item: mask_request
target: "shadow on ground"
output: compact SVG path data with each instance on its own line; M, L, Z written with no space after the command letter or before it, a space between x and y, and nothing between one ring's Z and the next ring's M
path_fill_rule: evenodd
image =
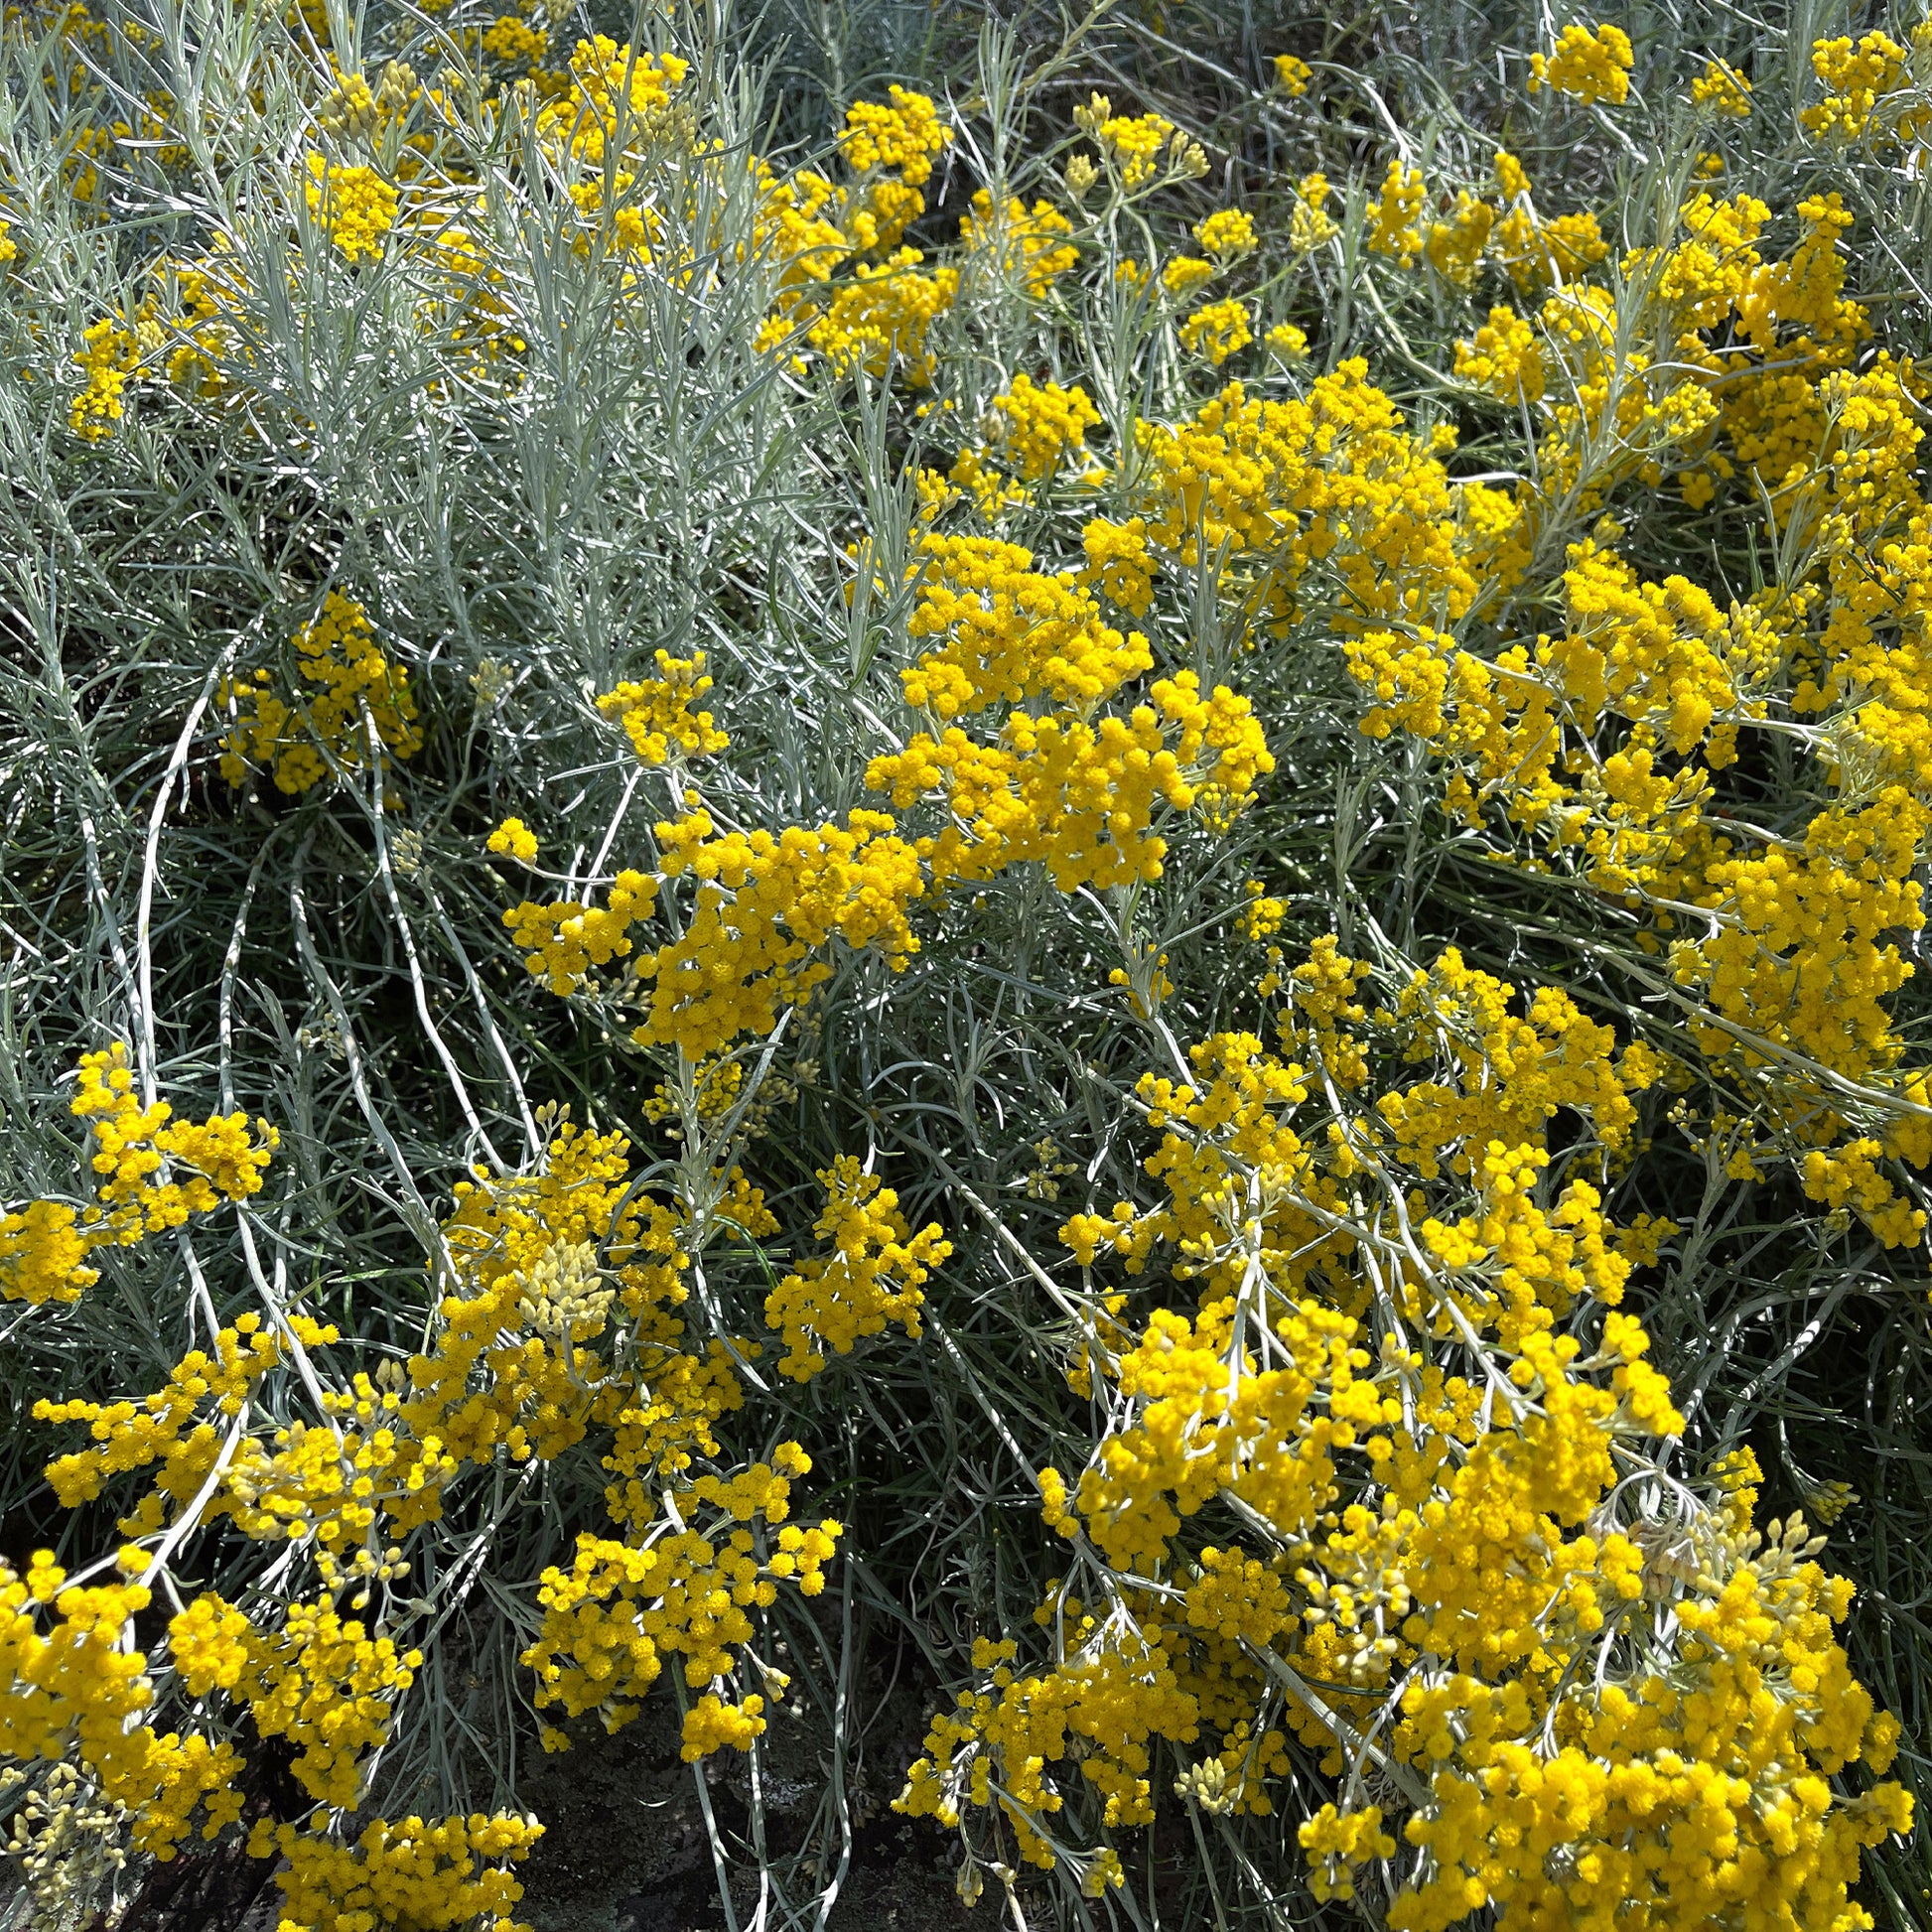
M522 1870L525 1895L517 1914L538 1932L728 1932L712 1851L691 1769L677 1758L675 1727L640 1722L611 1737L588 1725L568 1752L545 1759L521 1784L521 1796L547 1828ZM957 1842L928 1824L901 1820L876 1792L855 1793L854 1813L859 1822L849 1869L827 1923L832 1932L989 1932L1002 1915L984 1901L970 1913L956 1897L951 1866ZM763 1766L767 1847L780 1854L803 1840L819 1805L823 1773L774 1726ZM727 1845L742 1846L749 1824L740 1760L730 1753L708 1788L714 1816ZM747 1846L730 1874L740 1925L752 1920L758 1901L757 1863Z

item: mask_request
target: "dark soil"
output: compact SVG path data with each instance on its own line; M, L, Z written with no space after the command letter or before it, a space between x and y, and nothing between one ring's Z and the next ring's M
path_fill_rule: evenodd
M538 1932L728 1932L717 1870L692 1769L677 1757L677 1725L654 1723L647 1717L610 1737L593 1725L573 1730L573 1749L546 1759L522 1781L521 1798L547 1827L521 1871L526 1893L517 1913ZM907 1821L890 1811L889 1797L863 1787L851 1795L856 1830L850 1863L828 1922L831 1932L992 1932L1006 1915L987 1898L970 1913L959 1901L952 1880L958 1841L924 1822ZM767 1733L761 1753L766 1849L778 1859L803 1844L818 1811L824 1776L810 1739L779 1720ZM729 1751L713 1761L706 1789L722 1841L739 1855L726 1869L740 1925L754 1918L759 1894L756 1860L750 1848L745 1761ZM808 1897L817 1887L806 1873L795 1890Z

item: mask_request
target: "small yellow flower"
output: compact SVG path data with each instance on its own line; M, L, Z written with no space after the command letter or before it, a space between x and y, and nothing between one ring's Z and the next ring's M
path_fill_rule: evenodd
M1290 97L1299 97L1306 94L1312 79L1312 68L1306 62L1292 53L1273 56L1274 81Z
M1250 252L1256 245L1256 231L1252 217L1243 209L1229 207L1217 210L1205 217L1193 230L1195 239L1207 254L1222 258L1229 258Z
M399 197L395 188L367 166L336 164L313 152L306 158L310 179L305 191L308 207L331 241L350 264L381 258L386 237L396 222Z
M1616 25L1602 24L1593 30L1575 24L1563 28L1549 57L1539 53L1532 56L1529 91L1535 93L1545 86L1589 103L1601 100L1620 105L1627 97L1634 50L1626 33Z
M520 818L512 817L504 820L491 832L486 842L486 849L490 852L509 856L525 864L532 863L537 855L538 843L536 836L526 827Z

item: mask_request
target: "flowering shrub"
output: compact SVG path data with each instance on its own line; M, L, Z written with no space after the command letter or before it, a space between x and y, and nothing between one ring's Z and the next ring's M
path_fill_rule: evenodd
M866 1797L922 1823L969 1906L996 1875L1016 1922L1844 1929L1901 1922L1927 1657L1901 1607L1921 1597L1932 1077L1916 964L1932 814L1924 382L1894 235L1916 217L1932 105L1927 30L1691 47L1543 19L1463 99L1425 101L1405 44L1373 92L1337 41L1229 55L1262 65L1197 126L1151 69L1140 112L1068 77L1105 40L987 32L970 88L882 80L782 139L719 21L645 9L622 40L569 11L305 5L278 22L185 9L9 12L0 182L8 464L6 1174L0 1233L20 1531L0 1560L0 1793L37 1924L154 1902L236 1867L293 1932L515 1925L542 1840L519 1761L640 1724L693 1766L730 1916L817 1923L840 1888ZM763 1765L794 1749L825 1786L809 1826L769 1819ZM926 1716L900 1749L883 1720L903 1663Z

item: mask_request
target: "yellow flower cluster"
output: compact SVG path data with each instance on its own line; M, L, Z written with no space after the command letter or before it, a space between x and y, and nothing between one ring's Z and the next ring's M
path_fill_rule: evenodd
M213 1115L203 1122L177 1121L165 1100L144 1107L136 1095L126 1044L116 1040L109 1048L81 1056L69 1112L89 1125L96 1196L79 1210L58 1200L37 1200L0 1218L0 1297L34 1304L74 1301L99 1278L85 1258L95 1247L135 1245L152 1233L184 1226L191 1216L210 1213L224 1200L238 1203L257 1193L279 1138L277 1129L258 1119L252 1135L245 1114Z
M1290 97L1300 97L1306 93L1312 78L1312 70L1307 62L1292 54L1279 54L1273 57L1273 67L1276 82Z
M1725 61L1713 59L1693 81L1691 91L1692 103L1722 117L1741 120L1749 117L1751 83Z
M932 364L924 344L932 323L952 306L959 287L958 268L923 272L921 251L900 238L925 207L922 185L930 179L932 160L953 138L927 96L894 85L888 103L857 102L847 113L839 154L854 179L840 186L818 171L805 168L782 180L761 161L754 169L759 204L759 238L775 269L775 298L760 341L767 347L814 351L840 372L857 366L881 375L896 359L914 385L929 380Z
M275 693L269 671L258 671L252 683L221 682L216 701L231 710L232 724L222 743L221 773L232 786L244 783L251 768L267 767L279 791L298 796L338 770L361 770L372 760L371 733L382 751L399 759L408 759L423 745L408 673L382 650L364 607L335 590L326 594L321 613L298 628L294 640L300 673L316 689L291 703Z
M1253 218L1244 209L1229 207L1214 211L1194 226L1194 238L1209 256L1227 258L1251 252L1257 244L1257 234Z
M1453 207L1447 212L1447 218L1429 221L1423 251L1434 270L1453 287L1466 290L1475 284L1485 250L1497 228L1497 210L1465 189L1458 191Z
M1311 382L1307 396L1272 401L1233 382L1179 424L1144 426L1150 542L1185 569L1197 568L1201 555L1220 555L1223 592L1263 621L1285 626L1317 584L1335 600L1346 623L1384 615L1412 615L1441 598L1453 618L1468 608L1479 587L1472 562L1487 559L1485 544L1470 541L1465 510L1472 490L1486 518L1493 502L1477 484L1452 489L1441 462L1407 433L1387 397L1367 381L1366 363L1352 358Z
M870 762L866 781L900 813L931 802L942 829L908 842L892 813L856 809L842 825L720 833L704 807L656 825L657 873L621 872L604 909L577 901L525 902L504 914L532 972L567 994L612 960L630 958L630 984L649 1001L633 1038L704 1060L747 1034L760 1037L829 976L828 943L879 951L897 970L918 949L908 909L937 886L992 879L1016 864L1040 863L1061 892L1159 877L1167 847L1156 817L1192 810L1217 828L1232 822L1274 764L1248 702L1223 685L1204 695L1193 672L1157 680L1127 716L1097 710L1152 663L1146 637L1108 625L1083 573L1043 573L1026 548L992 539L929 534L921 539L917 598L907 634L932 645L901 675L907 703L946 722L1004 710L989 744L952 721ZM685 879L694 883L681 933L635 958L629 928L650 918ZM1102 538L1101 576L1121 573L1119 539ZM1043 714L1020 707L1042 697L1056 706Z
M440 1508L436 1456L446 1466L552 1458L584 1436L594 1417L621 1428L632 1400L596 1345L614 1320L622 1320L646 1349L640 1368L670 1367L683 1327L673 1312L686 1295L680 1275L684 1254L673 1210L648 1196L625 1200L629 1146L621 1135L596 1135L565 1121L556 1129L536 1173L461 1181L445 1234L458 1274L458 1290L443 1299L437 1343L409 1364L409 1387L395 1414L426 1466L399 1470L408 1514ZM668 1453L672 1440L711 1451L706 1404L681 1419L674 1407L658 1418L657 1453Z
M704 1503L719 1514L713 1534L701 1534L672 1512L667 1531L642 1544L580 1535L571 1570L547 1569L537 1597L545 1610L541 1630L521 1660L536 1671L538 1708L561 1704L573 1718L597 1710L607 1729L615 1730L637 1716L637 1701L657 1678L666 1655L683 1655L685 1681L700 1692L729 1675L756 1633L748 1611L774 1601L778 1581L791 1581L807 1595L819 1594L842 1526L830 1518L809 1529L788 1523L790 1479L809 1471L810 1459L796 1444L780 1444L770 1464L758 1462L730 1481L701 1476L688 1490L685 1508ZM687 1759L727 1744L745 1750L761 1730L759 1699L731 1711L713 1694L684 1732ZM566 1735L552 1729L544 1739L550 1748L564 1748Z
M565 995L584 983L594 970L632 953L628 927L648 917L655 906L659 882L627 868L618 874L602 909L577 900L523 902L505 913L504 921L518 945L527 949L525 963L532 975L544 978L554 993ZM507 821L492 833L486 849L505 851L528 860L535 852L535 837L517 821Z
M1005 287L1017 287L1035 302L1049 295L1057 279L1075 266L1080 253L1070 239L1073 224L1047 201L1035 200L1030 207L1019 197L1010 197L998 207L989 190L976 190L967 213L960 218L960 242L973 275Z
M1160 115L1116 116L1107 96L1095 94L1073 114L1076 126L1093 140L1100 153L1102 166L1128 196L1135 195L1172 178L1198 178L1207 168L1205 153L1180 130Z
M1442 1727L1451 1701L1406 1692L1399 1742L1412 1738L1432 1772L1433 1807L1405 1835L1426 1851L1430 1875L1397 1903L1389 1922L1410 1932L1455 1924L1476 1902L1583 1917L1637 1906L1656 1924L1689 1928L1735 1916L1740 1924L1866 1923L1847 1898L1862 1849L1911 1827L1912 1800L1894 1783L1846 1801L1827 1779L1854 1760L1882 1775L1892 1758L1897 1730L1851 1678L1831 1627L1849 1600L1849 1587L1810 1562L1803 1521L1795 1518L1761 1555L1740 1554L1724 1580L1706 1574L1675 1610L1686 1633L1682 1681L1606 1688L1596 1710L1563 1715L1554 1753L1508 1739L1492 1695L1451 1683L1467 1740Z
M76 435L91 443L108 440L124 414L123 392L141 362L137 335L104 318L83 330L83 347L75 352L73 359L86 378L83 387L69 402L69 425Z
M1084 526L1081 543L1087 566L1079 576L1082 584L1100 589L1109 600L1132 617L1144 618L1152 599L1156 561L1148 547L1146 518L1136 515L1123 523L1096 517Z
M713 679L705 673L705 655L700 651L689 659L678 659L661 649L656 652L657 678L624 682L597 699L598 711L621 722L640 762L659 765L671 759L707 756L728 748L729 737L714 727L712 713L692 709L712 687Z
M847 112L840 147L841 157L856 178L885 177L870 200L863 219L873 225L856 231L862 247L888 246L897 241L907 223L923 210L923 197L915 193L930 179L933 158L949 145L953 133L939 120L931 99L894 83L886 103L857 101Z
M1214 264L1197 257L1179 256L1171 260L1161 272L1161 285L1168 294L1178 297L1213 279L1215 272Z
M1112 1249L1138 1273L1171 1247L1173 1280L1196 1283L1195 1311L1156 1307L1135 1331L1105 1297L1084 1353L1113 1399L1072 1503L1057 1469L1039 1475L1048 1526L1070 1540L1104 1600L1085 1604L1060 1585L1035 1617L1051 1641L1041 1666L1022 1672L1015 1639L978 1644L980 1687L934 1721L898 1808L972 1832L972 1812L993 1810L1032 1863L1052 1867L1092 1839L1153 1817L1152 1745L1211 1749L1175 1789L1208 1812L1266 1812L1293 1732L1345 1787L1298 1830L1321 1896L1350 1896L1357 1865L1421 1852L1389 1914L1409 1932L1444 1932L1483 1908L1578 1923L1641 1898L1655 1923L1691 1930L1751 1899L1758 1924L1847 1922L1859 1850L1909 1824L1910 1800L1896 1784L1847 1797L1828 1781L1855 1759L1883 1774L1898 1731L1852 1679L1834 1631L1851 1589L1819 1569L1801 1524L1759 1540L1727 1472L1672 1508L1690 1560L1666 1569L1621 1472L1645 1464L1639 1445L1683 1430L1640 1324L1611 1307L1580 1333L1573 1307L1616 1302L1629 1270L1593 1186L1550 1181L1549 1122L1568 1113L1606 1159L1626 1146L1651 1063L1547 987L1527 1000L1449 954L1372 1017L1356 995L1368 973L1328 941L1287 977L1281 1059L1254 1035L1218 1035L1191 1049L1192 1079L1142 1081L1161 1206L1074 1216L1063 1236L1087 1269ZM1194 1522L1230 1506L1256 1541L1193 1543ZM1384 1066L1434 1062L1436 1076L1375 1090L1367 1040ZM1664 1618L1688 1633L1667 1679L1646 1658Z
M1333 189L1325 175L1312 171L1298 183L1292 208L1288 240L1292 252L1298 257L1308 255L1339 232L1339 224L1326 211L1326 204Z
M98 1280L98 1271L85 1264L91 1243L78 1226L78 1212L69 1204L49 1200L33 1200L23 1208L0 1216L0 1298L37 1305L53 1302L73 1303Z
M139 1720L151 1709L154 1691L144 1654L132 1646L132 1620L151 1603L150 1591L141 1585L70 1586L50 1552L36 1552L24 1578L0 1562L0 1751L12 1762L78 1763L112 1804L135 1816L134 1842L141 1850L170 1859L200 1810L203 1836L212 1840L240 1814L241 1796L227 1787L240 1762L232 1746L157 1732ZM38 1625L49 1611L55 1620L44 1635Z
M381 259L387 235L397 222L398 191L368 166L336 164L313 152L306 159L310 179L305 191L309 210L325 235L350 264Z
M766 1727L763 1699L757 1695L748 1696L738 1705L728 1705L711 1692L700 1697L685 1715L682 1726L681 1756L689 1763L726 1747L747 1751Z
M1020 477L1030 482L1041 481L1084 454L1086 431L1100 421L1099 412L1078 384L1066 389L1051 381L1036 385L1025 372L1016 375L1006 391L993 399L992 444L1004 462Z
M397 1696L408 1689L422 1660L419 1651L399 1652L390 1637L371 1635L359 1621L342 1618L327 1594L313 1602L291 1603L280 1630L253 1640L237 1687L247 1702L256 1731L264 1738L285 1737L294 1751L289 1772L308 1795L323 1805L353 1811L361 1800L359 1765L363 1755L386 1741Z
M1248 307L1238 299L1228 298L1205 306L1190 314L1178 328L1178 339L1183 349L1190 354L1201 356L1216 368L1253 340Z
M485 843L485 849L489 852L508 856L526 865L534 861L538 850L538 840L520 818L512 817L504 820L490 833Z
M1550 56L1532 55L1529 89L1533 94L1544 86L1590 103L1601 100L1620 105L1627 99L1633 51L1628 35L1614 24L1602 24L1592 29L1574 24L1561 29Z
M875 759L867 778L901 810L929 796L940 804L946 829L919 842L918 853L938 881L990 879L1016 863L1039 862L1062 893L1159 878L1167 846L1153 827L1161 806L1178 813L1211 801L1231 815L1251 793L1254 774L1273 767L1246 701L1222 686L1204 700L1191 672L1158 681L1129 717L1106 715L1093 725L1071 714L1010 713L994 746L980 745L958 727L915 735L903 753Z
M956 1715L936 1719L926 1740L929 1756L914 1763L897 1809L955 1826L964 1808L998 1803L1025 1860L1049 1868L1057 1860L1048 1845L1052 1817L1065 1802L1051 1784L1050 1766L1078 1756L1082 1777L1097 1793L1107 1828L1130 1828L1152 1823L1152 1747L1158 1739L1189 1743L1198 1733L1196 1701L1179 1687L1167 1649L1149 1633L1111 1629L1086 1614L1075 1625L1086 1641L1053 1672L1021 1676L1011 1668L1017 1641L977 1640L974 1667L989 1674L987 1691L961 1695ZM1064 1607L1068 1616L1079 1614L1077 1599Z
M198 1504L202 1522L227 1517L251 1540L286 1539L307 1546L319 1575L332 1588L345 1580L341 1558L361 1538L346 1568L354 1578L391 1576L378 1532L385 1503L402 1520L422 1520L424 1505L411 1506L426 1477L454 1472L455 1463L428 1449L407 1459L393 1422L394 1396L377 1400L362 1377L351 1395L322 1397L323 1417L348 1416L376 1426L358 1442L345 1441L345 1431L299 1421L274 1433L272 1447L241 1433L265 1374L339 1339L337 1330L294 1312L281 1339L258 1333L258 1317L244 1314L215 1337L213 1357L192 1349L171 1374L168 1388L136 1403L42 1405L47 1420L89 1422L101 1449L65 1455L49 1465L49 1480L68 1507L95 1496L109 1476L160 1461L156 1486L120 1524L124 1535L149 1538L169 1527L170 1505ZM212 1415L230 1426L227 1444L215 1422L196 1415L212 1398ZM376 1480L386 1475L395 1486L378 1497ZM408 1488L394 1470L408 1460Z
M514 14L501 15L483 34L481 43L483 51L496 61L508 65L535 65L542 61L548 49L548 37Z
M848 1355L861 1337L882 1333L889 1321L897 1321L915 1339L920 1333L921 1285L952 1251L935 1223L913 1234L898 1209L897 1193L866 1173L852 1157L842 1157L818 1176L826 1190L826 1204L814 1224L814 1232L833 1247L830 1256L806 1259L782 1279L765 1303L766 1325L781 1332L786 1351L776 1364L781 1373L803 1382L824 1370L827 1350Z
M932 534L921 539L919 595L906 631L913 642L935 640L900 677L906 703L947 723L970 714L1042 696L1086 713L1153 663L1146 637L1107 625L1090 594L1077 581L1034 570L1034 555L1022 546L983 538Z
M283 1895L279 1925L283 1932L364 1932L379 1925L411 1926L425 1932L455 1932L479 1924L493 1932L526 1932L508 1916L523 1888L505 1866L523 1860L544 1829L535 1821L516 1816L474 1814L429 1821L413 1815L396 1822L379 1819L364 1827L352 1847L265 1820L256 1826L247 1846L252 1856L284 1860L274 1878Z
M1423 236L1417 222L1428 194L1422 174L1406 168L1399 159L1391 161L1379 195L1369 201L1367 242L1370 252L1393 257L1404 267L1413 263L1423 250Z
M1440 194L1441 216L1426 215L1432 190L1422 173L1392 159L1379 194L1367 204L1366 239L1369 250L1411 269L1425 262L1454 291L1473 289L1486 262L1503 271L1521 295L1573 283L1609 253L1594 214L1587 210L1546 217L1538 210L1527 174L1513 155L1499 150L1495 158L1496 201L1486 200L1466 186L1456 185L1451 206L1447 190ZM1322 207L1330 191L1325 177L1317 174L1304 179L1291 218L1289 242L1298 255L1321 245L1337 228Z
M100 1225L105 1236L127 1245L155 1230L182 1225L189 1215L212 1212L219 1197L238 1202L257 1192L279 1136L265 1121L255 1123L259 1141L251 1139L245 1115L212 1116L204 1123L176 1122L167 1101L143 1108L133 1092L134 1077L125 1043L116 1040L108 1049L81 1056L70 1113L87 1121L96 1148L90 1163L96 1177L98 1213L82 1215L83 1225ZM179 1168L183 1178L156 1178Z
M841 824L717 834L709 813L701 809L656 828L664 880L695 882L682 934L635 960L635 981L650 988L647 1018L633 1031L639 1044L673 1044L697 1061L746 1035L768 1035L784 1007L798 1005L831 974L822 952L835 937L851 949L876 949L897 968L917 949L906 908L924 890L916 854L895 831L889 814L855 809Z
M1841 146L1863 140L1910 145L1932 122L1932 106L1912 84L1913 54L1919 55L1918 69L1923 72L1923 56L1932 50L1932 38L1923 22L1914 32L1911 53L1881 32L1866 33L1855 44L1849 36L1815 42L1810 55L1814 74L1826 90L1824 97L1800 112L1799 122L1815 139Z
M1540 342L1532 324L1508 307L1499 305L1490 309L1488 319L1470 341L1455 344L1454 373L1477 384L1502 401L1535 402L1544 395L1548 380Z
M1382 1809L1373 1804L1343 1815L1329 1802L1298 1828L1298 1842L1311 1861L1310 1886L1317 1899L1339 1898L1346 1901L1354 1896L1352 1868L1373 1859L1391 1859L1397 1850L1396 1841L1382 1830Z

